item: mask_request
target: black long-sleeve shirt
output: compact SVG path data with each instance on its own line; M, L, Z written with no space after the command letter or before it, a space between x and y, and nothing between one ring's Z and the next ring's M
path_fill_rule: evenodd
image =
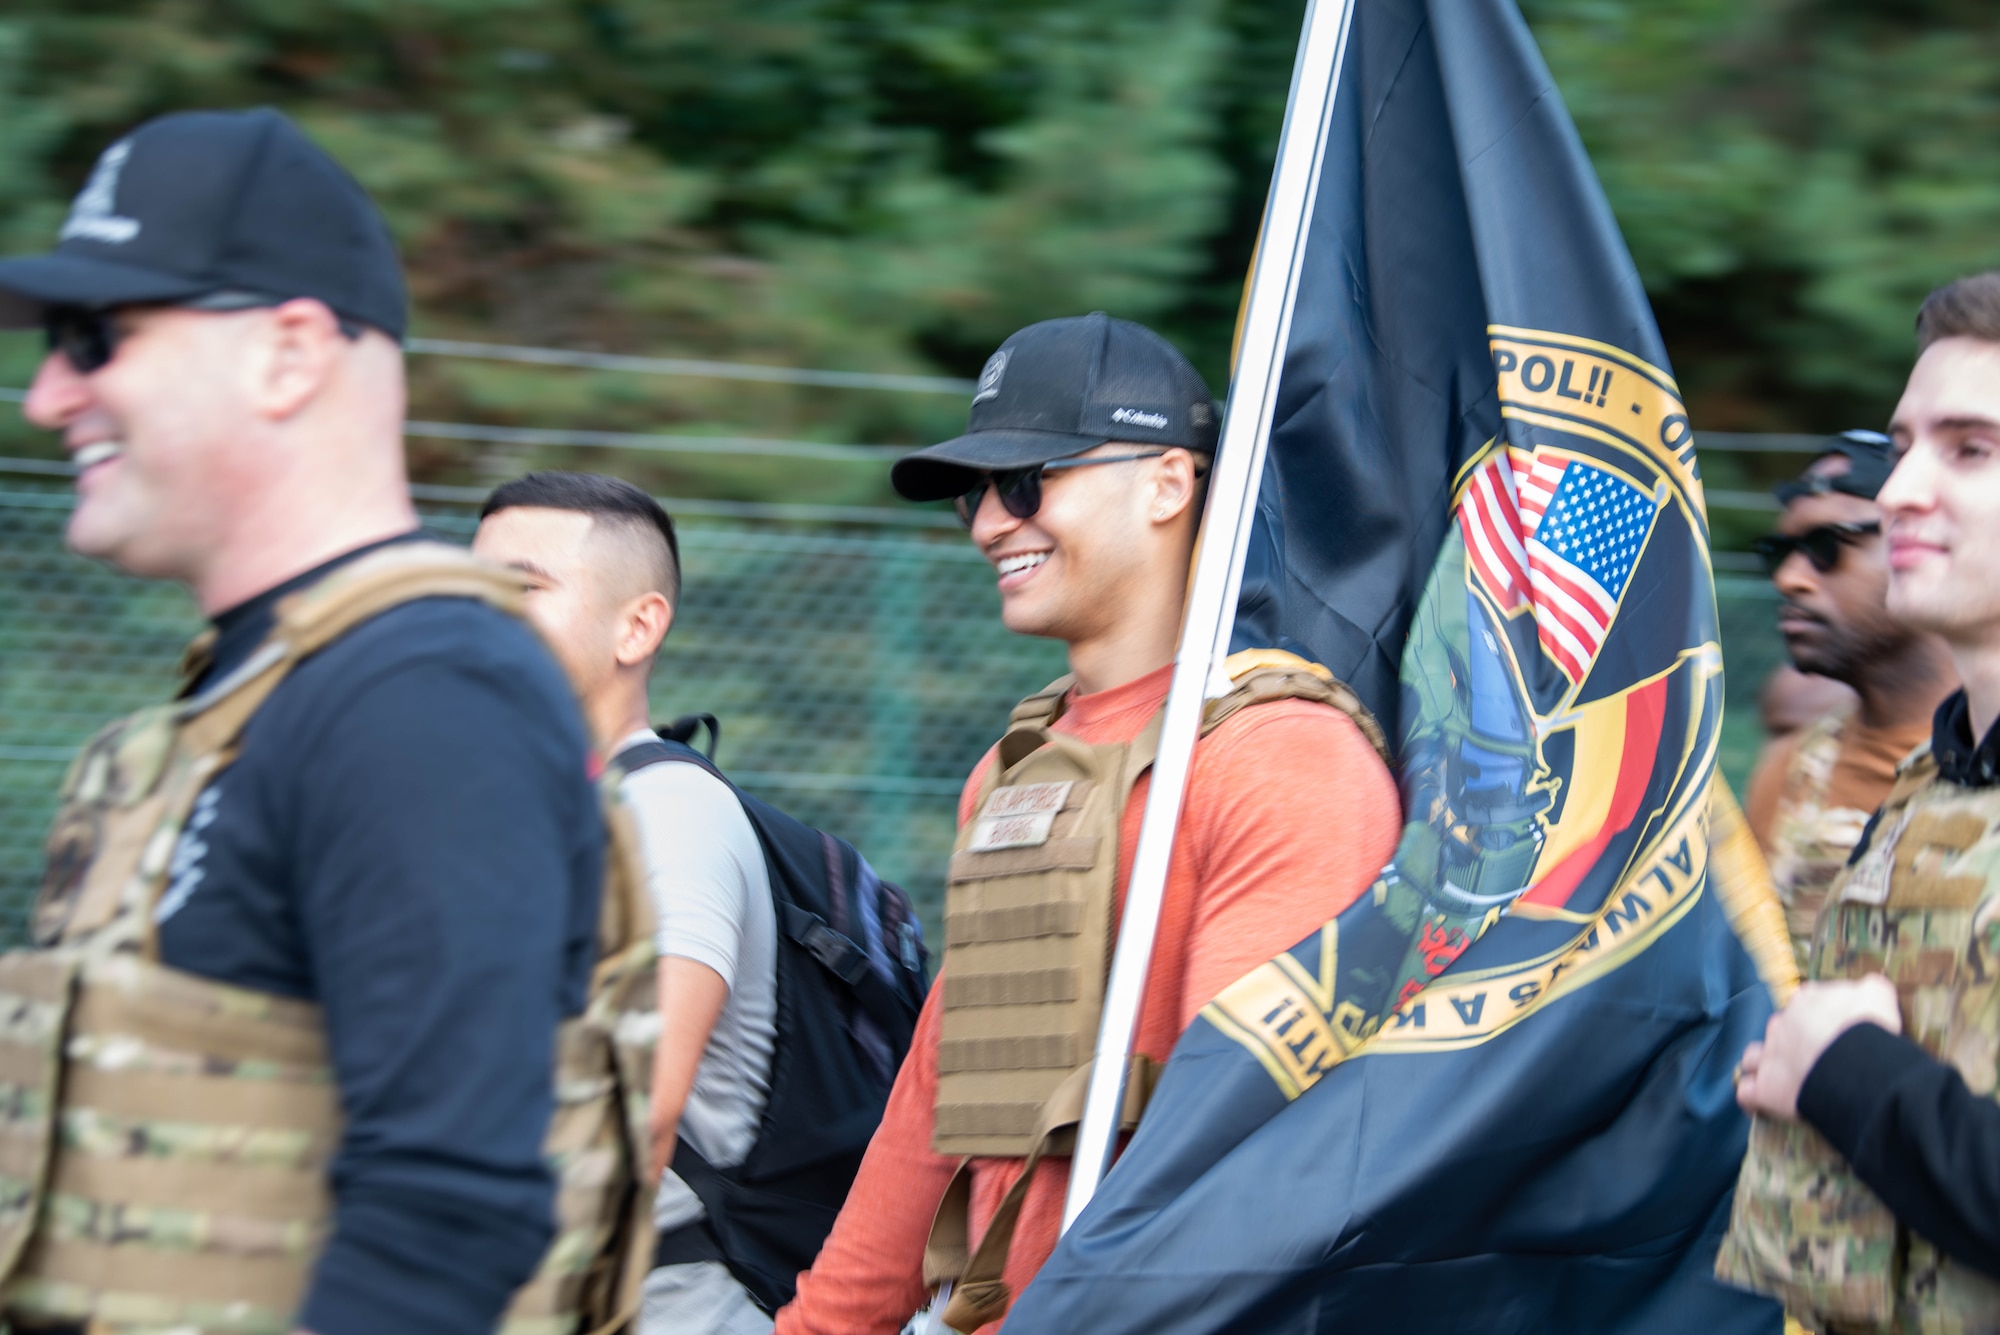
M1799 1114L1834 1146L1901 1223L1938 1246L1949 1258L2000 1279L2000 1103L1974 1094L1957 1071L1913 1042L1870 1023L1844 1031L1821 1055L1801 1085ZM2000 785L2000 724L1974 743L1966 694L1961 690L1943 700L1933 718L1932 753L1942 780L1962 787L1990 789ZM1856 861L1866 852L1876 824L1871 821L1853 855Z
M604 844L580 715L560 670L526 626L468 599L427 599L382 613L299 666L246 726L239 757L198 800L160 904L160 946L165 963L232 984L315 1001L323 1007L346 1126L331 1172L336 1224L297 1322L320 1335L434 1335L491 1331L513 1290L531 1275L553 1232L553 1182L540 1152L552 1108L553 1031L585 1000ZM266 636L278 597L313 582L356 552L220 615L212 681L242 661Z
M1816 1061L1799 1093L1800 1116L1827 1138L1902 1224L1934 1243L1950 1258L1993 1277L2000 1277L2000 1103L1973 1094L1955 1068L1933 1057L1915 1042L1872 1024L1859 1024L1840 1035Z

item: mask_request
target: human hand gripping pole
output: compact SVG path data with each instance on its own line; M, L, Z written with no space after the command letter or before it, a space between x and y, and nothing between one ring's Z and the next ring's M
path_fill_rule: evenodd
M1222 665L1227 655L1288 337L1339 70L1350 25L1352 0L1313 0L1306 13L1281 142L1248 291L1241 340L1204 521L1205 536L1196 563L1107 987L1061 1226L1066 1232L1089 1202L1110 1165L1125 1104L1129 1057L1135 1040L1188 774L1206 700L1230 690Z

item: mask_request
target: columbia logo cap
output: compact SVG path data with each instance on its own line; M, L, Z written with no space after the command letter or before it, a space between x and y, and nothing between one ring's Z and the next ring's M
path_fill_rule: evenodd
M908 500L934 500L962 494L980 473L1034 465L1072 456L1113 440L1214 452L1219 436L1218 416L1203 378L1171 344L1148 328L1098 312L1087 316L1044 321L1016 332L986 361L975 387L966 434L899 459L891 469L891 484Z
M283 114L267 108L241 112L205 111L178 113L151 120L105 149L58 232L56 249L48 254L0 261L0 327L33 327L50 306L107 308L125 305L188 302L222 293L241 293L276 299L317 298L342 317L402 339L407 323L407 296L392 239L378 211L357 182Z

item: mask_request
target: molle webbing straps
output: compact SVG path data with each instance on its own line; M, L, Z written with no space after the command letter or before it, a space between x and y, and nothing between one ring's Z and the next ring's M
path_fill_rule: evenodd
M163 1330L236 1335L287 1332L332 1221L325 1172L342 1130L339 1099L317 1006L210 981L155 963L151 927L176 842L213 777L230 763L248 720L298 663L372 617L417 598L472 598L518 615L521 581L455 548L431 543L394 545L360 558L279 604L271 637L239 668L200 691L107 728L84 749L65 782L36 933L54 949L0 956L0 1308L18 1323L87 1325L94 1335ZM650 1203L639 1189L652 1035L652 913L632 864L629 830L614 816L600 948L589 1011L563 1024L556 1041L556 1112L545 1149L559 1172L559 1240L509 1316L509 1335L571 1335L580 1325L615 1330L636 1307ZM199 643L189 659L198 673L206 652Z
M1030 1152L1043 1103L1093 1051L1115 931L1116 865L1125 805L1135 783L1154 761L1160 724L1158 713L1129 744L1092 745L1051 729L1063 710L1071 679L1063 678L1017 705L983 782L977 814L959 833L949 866L934 1148L948 1154L1019 1156ZM1380 754L1387 748L1380 729L1350 691L1321 667L1280 651L1256 649L1231 657L1232 690L1206 706L1202 729L1211 731L1245 708L1277 700L1300 699L1326 704L1348 715Z
M71 1004L78 959L55 952L12 951L0 956L0 1057L0 1082L4 1082L5 1101L0 1103L0 1277L14 1273L36 1223L55 1145L46 1121L59 1095L65 1015Z
M1927 751L1906 761L1872 825L1873 834L1830 886L1814 935L1808 973L1813 980L1853 979L1880 972L1897 986L1904 1036L1959 1072L1976 1098L1995 1097L1995 960L1983 929L2000 897L2000 792L1945 782ZM2000 1282L1941 1253L1931 1241L1905 1227L1822 1135L1803 1123L1752 1119L1748 1148L1732 1200L1730 1227L1717 1255L1716 1274L1727 1282L1771 1295L1814 1330L1848 1332L1968 1332L2000 1329Z
M960 830L949 867L933 1149L953 1155L1033 1158L1067 1153L1095 1045L1115 934L1117 861L1125 806L1133 787L1155 760L1161 720L1159 711L1130 743L1093 745L1054 730L1072 683L1065 677L1017 705L984 780L975 816ZM1233 688L1204 709L1204 734L1251 706L1294 698L1325 704L1347 715L1385 759L1383 732L1349 689L1321 667L1280 651L1255 649L1227 660ZM979 1255L952 1298L946 1323L966 1332L999 1313L1009 1301L1001 1280L1026 1174L981 1243ZM963 1264L967 1173L963 1169L934 1222L929 1258L934 1279L954 1274ZM1129 1080L1126 1115L1134 1126L1152 1082L1150 1076Z
M924 1254L924 1282L932 1289L947 1279L957 1281L943 1316L944 1325L967 1335L1003 1314L1012 1297L1003 1275L1021 1208L1040 1162L1049 1153L1063 1158L1073 1153L1076 1124L1080 1121L1092 1062L1086 1061L1066 1078L1044 1105L1033 1145L976 1250L969 1250L970 1160L961 1161L939 1206ZM1136 1129L1158 1076L1158 1067L1144 1054L1132 1055L1119 1129L1126 1134Z
M45 1144L46 1171L26 1196L9 1191L6 1221L32 1230L8 1270L0 1305L17 1320L84 1323L94 1330L283 1331L302 1298L332 1217L324 1172L340 1135L341 1113L316 1005L249 991L158 966L129 953L89 959L77 950L11 954L0 960L0 987L11 1024L0 1042L0 1078L16 1084L14 1053L32 1031L61 1049L60 1084L46 1085L40 1116L26 1090L9 1096L0 1136L12 1155ZM35 972L67 967L76 985L64 1001L37 992Z
M556 1106L544 1150L558 1174L557 1235L533 1280L516 1294L500 1326L500 1335L606 1335L625 1330L638 1313L645 1274L651 1269L653 1192L641 1186L649 1177L651 1080L658 1032L655 922L637 830L613 768L599 785L607 834L606 877L599 917L598 956L586 1012L560 1026L557 1045Z
M943 1010L937 1056L938 1086L933 1145L940 1153L1023 1156L1036 1144L1044 1105L1076 1068L1087 1061L1094 1044L1112 943L1118 831L1127 794L1153 753L1142 743L1094 746L1038 726L1015 724L999 747L992 782L977 815L959 834L948 872Z

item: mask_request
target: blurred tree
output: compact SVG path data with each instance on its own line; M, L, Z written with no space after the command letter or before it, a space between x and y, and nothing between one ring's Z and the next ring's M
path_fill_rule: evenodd
M1856 0L1528 0L1526 10L1599 170L1661 321L1695 424L1713 430L1831 430L1885 422L1913 356L1912 320L1924 293L1955 276L2000 265L2000 9L1977 0L1909 0L1893 5Z
M144 116L178 107L272 102L291 111L381 199L407 255L423 334L803 365L970 374L997 339L1027 320L1097 308L1158 324L1183 343L1220 389L1240 285L1264 196L1303 0L526 0L10 0L0 34L0 244L39 246L103 143ZM1913 305L1937 281L2000 261L2000 14L1981 0L1526 0L1525 7L1603 178L1657 308L1699 428L1828 429L1883 419L1907 364ZM416 416L481 422L901 442L936 436L963 420L957 399L618 376L416 358ZM880 470L837 463L620 455L620 466L665 491L847 501L882 497ZM439 479L475 480L551 456L418 444L418 468ZM0 344L0 375L17 384L34 352L19 338Z
M1207 263L1232 178L1215 145L1213 94L1230 45L1215 0L921 4L898 0L682 0L672 5L631 0L97 0L18 0L0 27L0 108L11 128L0 162L0 235L13 247L37 245L100 147L129 124L172 107L270 102L285 107L357 174L386 210L408 261L420 333L813 366L969 373L1010 329L1034 319L1100 306L1143 321L1171 309ZM963 409L953 398L827 392L693 380L657 381L418 359L415 415L490 422L897 441L948 431ZM753 459L689 464L666 456L653 466L661 487L749 494L802 484L798 465ZM807 471L820 500L880 495L879 471L834 465ZM489 455L491 472L519 466L519 450ZM418 459L447 470L459 448Z

